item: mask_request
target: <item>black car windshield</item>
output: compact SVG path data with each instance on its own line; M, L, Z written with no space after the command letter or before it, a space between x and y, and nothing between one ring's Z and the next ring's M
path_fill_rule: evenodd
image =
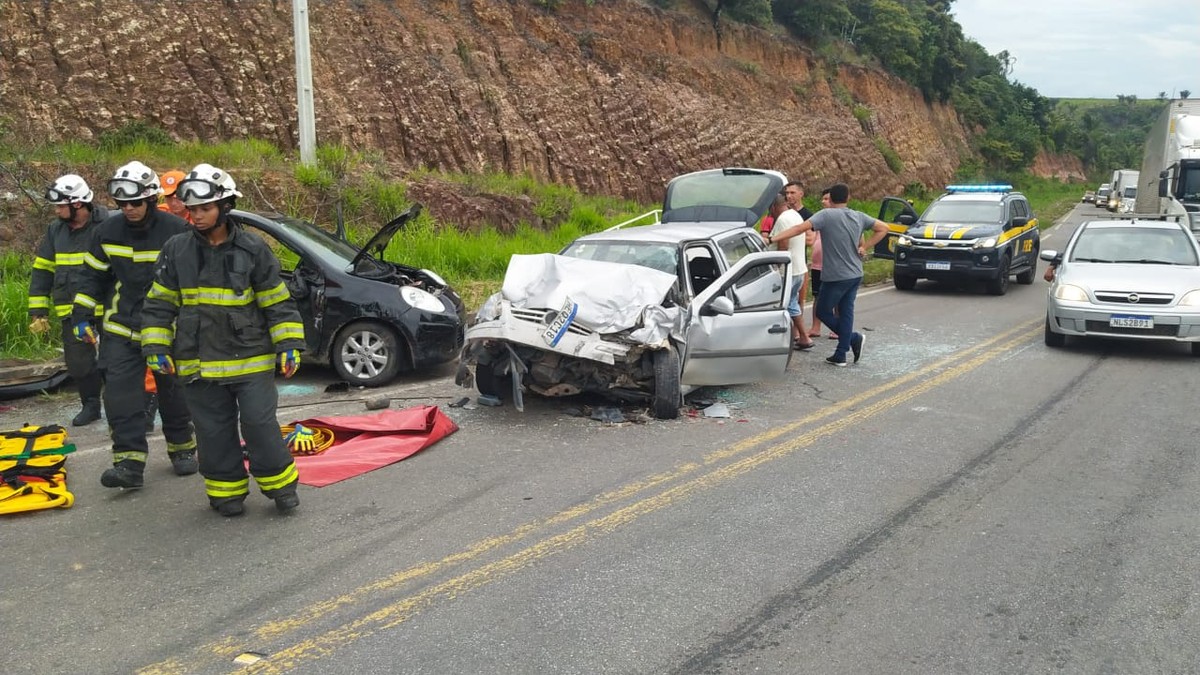
M1002 215L1002 204L997 202L950 201L943 200L932 203L921 218L922 221L937 223L999 223Z
M611 241L576 241L563 250L562 255L590 260L633 264L677 275L678 265L678 249L672 245L647 242Z
M1189 239L1191 235L1181 230L1157 228L1123 227L1085 228L1080 233L1073 246L1069 260L1083 262L1159 264L1194 266L1198 264L1196 252Z
M353 246L322 230L304 221L284 216L274 215L271 219L283 226L290 235L304 244L306 249L325 263L337 269L348 269L358 252Z

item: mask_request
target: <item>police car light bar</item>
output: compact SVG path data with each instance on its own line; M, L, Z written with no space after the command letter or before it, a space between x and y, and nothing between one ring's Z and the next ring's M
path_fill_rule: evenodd
M966 184L961 185L950 185L946 186L946 192L970 192L981 193L1008 192L1013 190L1013 186L1008 184L984 184L980 185Z

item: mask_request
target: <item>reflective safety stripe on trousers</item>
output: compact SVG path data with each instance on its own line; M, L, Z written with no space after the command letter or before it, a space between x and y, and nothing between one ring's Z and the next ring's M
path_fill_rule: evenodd
M266 354L247 358L217 361L204 361L200 359L181 359L176 361L177 370L180 377L185 377L197 375L205 379L219 379L236 377L249 374L265 372L271 372L275 366L275 354Z
M205 478L205 487L207 496L211 498L226 498L244 496L248 494L249 490L249 479L245 478L237 481L223 481Z
M298 480L298 471L294 462L285 469L276 475L263 477L255 476L255 481L264 493L283 488Z

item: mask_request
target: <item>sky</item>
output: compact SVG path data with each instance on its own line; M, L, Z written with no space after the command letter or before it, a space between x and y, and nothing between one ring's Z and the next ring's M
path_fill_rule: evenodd
M1200 0L954 0L950 9L967 37L981 44L992 55L1006 49L1015 59L1009 79L1035 88L1043 96L1053 98L1114 98L1118 95L1135 95L1140 99L1155 98L1163 91L1170 97L1185 89L1200 98Z

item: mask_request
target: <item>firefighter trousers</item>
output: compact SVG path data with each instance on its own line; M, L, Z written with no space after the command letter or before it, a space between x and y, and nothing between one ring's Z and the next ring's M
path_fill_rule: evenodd
M298 475L293 459L283 439L276 415L278 395L272 372L254 374L232 381L196 379L184 384L188 406L192 412L199 445L199 463L210 504L215 507L224 502L245 499L249 491L249 479L246 472L245 457L249 459L249 472L265 496L273 499L283 494L295 493ZM244 453L241 442L243 437L246 443Z
M97 350L95 345L83 342L75 338L69 318L65 316L62 321L62 343L65 363L69 374L78 385L81 403L86 403L90 400L100 401L101 396L102 383L97 361Z
M148 452L146 433L146 395L144 381L146 369L146 361L139 344L123 337L105 334L100 341L99 360L100 370L105 382L103 400L113 442L113 464L134 462L139 464L138 469L144 468ZM155 378L158 390L159 413L163 422L163 431L169 454L197 449L189 411L176 377L156 373Z

